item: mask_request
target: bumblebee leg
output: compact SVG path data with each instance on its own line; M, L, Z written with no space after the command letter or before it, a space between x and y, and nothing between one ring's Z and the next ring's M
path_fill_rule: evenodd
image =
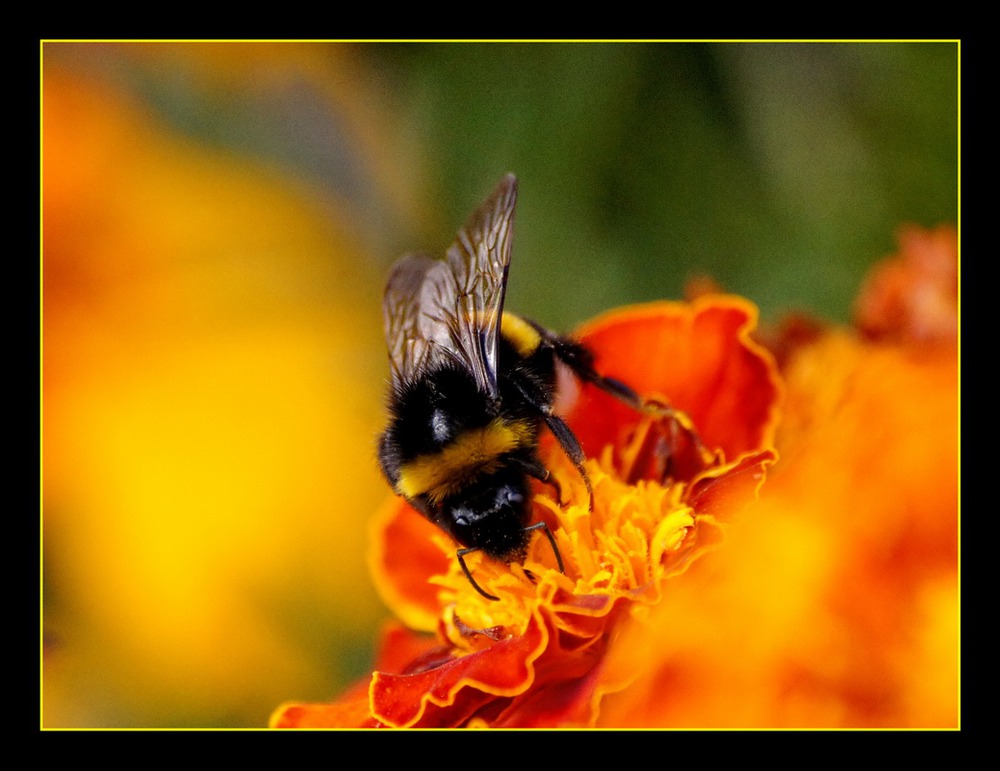
M498 601L499 597L490 594L481 588L474 579L464 560L465 555L478 550L478 547L473 547L469 548L462 548L457 551L457 558L461 568L472 586L476 591L486 598L493 601Z
M517 456L511 457L511 462L520 466L527 474L541 482L550 485L554 488L559 506L565 505L562 496L561 487L555 476L536 459L525 459Z
M556 358L571 370L579 380L591 383L615 398L638 411L644 411L644 402L636 392L626 384L614 378L603 376L593 367L593 355L586 347L569 338L559 336L532 322L534 327L542 339L542 344L551 349Z
M602 390L636 410L641 412L646 410L646 404L633 389L624 383L616 379L600 375L596 372L592 372L592 376L584 378Z
M555 437L582 477L588 492L590 510L593 510L594 499L592 486L583 464L585 457L577 439L566 423L552 412L551 405L532 389L532 383L526 379L520 379L513 382L527 404L533 407Z
M589 509L593 511L594 501L594 492L584 465L585 455L576 438L566 423L556 415L549 413L543 413L543 418L548 427L580 474L586 486L589 499Z

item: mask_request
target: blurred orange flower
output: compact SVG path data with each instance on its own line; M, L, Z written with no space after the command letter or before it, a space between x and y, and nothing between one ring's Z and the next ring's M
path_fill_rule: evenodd
M586 463L595 494L592 511L580 476L552 441L541 452L570 500L562 506L544 491L535 496L536 516L549 524L565 562L565 574L557 572L551 548L536 539L524 566L482 561L473 567L477 579L502 601L488 602L471 586L454 560L454 544L405 504L394 501L377 520L374 563L375 580L395 612L414 629L437 632L437 640L423 641L397 627L387 634L384 653L367 689L357 689L335 705L289 705L271 719L274 726L371 725L435 727L472 726L517 727L595 725L603 696L626 687L636 675L628 666L612 665L607 654L624 627L662 602L670 580L721 539L723 523L751 501L775 457L771 447L779 388L771 357L748 337L757 312L743 300L713 295L689 305L662 303L612 312L580 331L579 338L595 352L598 369L633 385L651 401L671 406L654 414L638 414L592 386L583 386L568 413L568 421L591 459Z

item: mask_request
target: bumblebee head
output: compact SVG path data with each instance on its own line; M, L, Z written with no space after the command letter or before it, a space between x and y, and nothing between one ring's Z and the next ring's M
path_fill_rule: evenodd
M442 511L442 525L460 543L472 549L480 549L492 558L507 562L523 560L528 542L528 534L524 528L530 516L530 499L525 481L520 479L498 479L490 477L487 481L477 484L448 500Z

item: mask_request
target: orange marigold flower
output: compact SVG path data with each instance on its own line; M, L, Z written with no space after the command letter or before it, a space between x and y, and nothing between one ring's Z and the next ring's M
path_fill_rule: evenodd
M621 727L957 728L958 724L958 378L955 285L957 243L954 229L904 230L899 254L874 270L858 307L910 310L871 314L863 332L797 319L776 344L785 392L775 444L780 455L752 512L729 531L724 552L699 562L641 624L629 625L609 656L608 667L626 666L643 673L630 688L604 699L598 725Z
M912 226L901 228L898 237L900 244L899 255L882 262L868 277L855 305L856 326L864 333L874 339L921 344L956 341L957 337L958 311L958 243L956 230L952 226L943 225L929 231Z
M454 564L454 544L407 506L395 500L378 516L372 566L382 594L404 624L387 630L373 677L331 705L287 705L272 716L274 726L910 727L951 728L958 726L958 485L956 232L903 230L900 253L873 271L858 300L858 329L839 328L799 317L769 343L774 359L749 340L754 310L742 300L706 295L689 305L657 304L614 312L582 328L579 336L596 352L598 369L632 384L652 401L670 402L660 416L638 415L596 389L581 387L567 412L587 455L595 507L588 511L581 482L553 441L543 447L544 459L569 495L563 507L539 489L534 516L547 522L567 563L565 575L554 570L552 550L536 539L523 566L474 561L475 575L503 602L484 602ZM726 531L726 549L709 560L694 560L718 542L726 522L752 501L754 511ZM777 454L782 455L757 499L763 475ZM772 362L780 362L781 388Z
M668 582L719 541L726 521L752 502L775 455L771 446L778 416L779 383L772 357L750 338L757 310L739 298L706 295L691 304L659 303L611 312L581 329L577 336L595 353L597 370L628 383L661 409L642 415L586 384L570 395L565 414L587 455L586 465L594 495L592 509L581 477L554 441L543 442L541 456L559 483L564 501L559 503L544 485L536 489L534 517L548 523L563 558L565 573L557 571L554 554L545 539L534 538L523 565L501 565L473 552L467 560L478 582L501 600L489 602L471 586L454 559L456 544L400 500L392 500L376 520L372 569L382 596L409 630L396 626L387 632L371 679L330 705L296 704L281 707L270 721L275 727L456 726L528 727L596 725L604 697L625 688L639 673L619 657L612 662L608 655L625 628L663 600Z

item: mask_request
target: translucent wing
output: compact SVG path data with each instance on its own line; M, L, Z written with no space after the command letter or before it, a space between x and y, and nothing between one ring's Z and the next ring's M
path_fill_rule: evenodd
M477 209L459 232L445 255L456 286L450 333L454 344L472 370L478 384L488 393L495 395L497 391L497 353L504 299L511 254L517 187L516 177L509 173L501 181L489 198Z
M509 173L459 231L443 261L420 255L407 255L396 264L387 285L383 306L384 323L394 384L398 384L414 374L448 359L469 371L483 392L497 396L497 353L505 290L511 254L514 212L516 201L516 178Z
M388 350L393 386L399 386L416 374L427 369L435 358L446 354L446 348L442 349L449 337L447 326L426 312L427 308L436 306L436 302L428 299L446 281L446 263L421 254L408 254L399 260L394 267L387 284L383 301L383 321Z

